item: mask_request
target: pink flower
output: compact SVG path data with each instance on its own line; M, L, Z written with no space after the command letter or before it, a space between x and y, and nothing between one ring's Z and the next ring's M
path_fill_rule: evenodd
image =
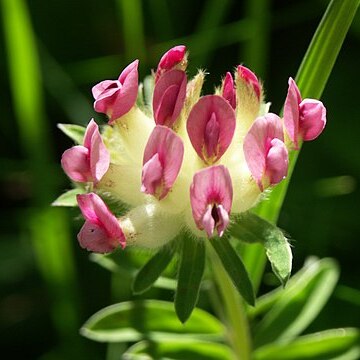
M180 137L170 129L164 126L157 125L151 134L145 149L143 161L142 176L142 182L141 191L148 194L152 194L160 200L165 197L173 185L179 173L183 159L184 149L183 143Z
M236 107L236 93L234 85L234 81L232 76L230 72L227 72L224 80L223 87L222 95L229 103L234 110Z
M257 118L251 127L244 139L244 143L243 147L246 161L249 169L252 175L256 181L261 191L268 186L279 183L287 174L288 168L288 152L284 143L283 130L281 120L277 115L269 113L267 115Z
M89 123L86 130L84 138L83 146L79 145L71 148L65 151L62 156L61 163L65 172L73 181L80 182L92 182L96 183L99 182L108 169L110 164L110 155L105 146L101 137L98 126L93 119Z
M326 109L321 101L310 99L306 99L302 100L300 92L295 82L292 78L289 78L288 85L289 83L288 91L284 107L284 124L289 137L294 144L295 149L299 149L299 141L309 141L318 137L323 130L326 124Z
M201 159L207 164L211 164L219 160L231 143L234 134L236 123L235 112L228 102L223 97L216 95L209 95L201 98L193 107L189 115L187 122L187 131L191 142L195 150Z
M112 124L119 118L130 111L130 110L135 104L138 92L138 60L135 60L124 69L117 80L106 80L99 83L92 88L92 93L95 100L94 105L95 111L106 114L109 118L109 123Z
M156 84L154 89L153 102L153 111L156 124L172 127L179 116L183 107L185 100L187 79L184 71L172 69L164 73Z
M183 44L172 48L165 53L160 60L156 71L155 78L156 83L159 79L165 72L175 68L181 70L185 70L186 66L186 57L185 59L186 48Z
M229 223L229 219L232 203L233 192L231 178L229 172L226 167L221 165L206 168L195 173L190 189L190 197L193 217L198 228L206 231L208 237L212 237L216 228L218 236L222 236Z
M82 248L83 247L90 251L101 253L111 252L120 245L123 249L126 245L126 239L117 219L110 211L100 197L94 193L88 193L90 194L77 195L77 199L79 207L86 221L85 222L78 235L78 240Z

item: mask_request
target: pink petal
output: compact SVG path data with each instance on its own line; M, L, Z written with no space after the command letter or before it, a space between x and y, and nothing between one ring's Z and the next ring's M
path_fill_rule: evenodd
M121 89L117 95L113 105L113 110L109 122L111 124L116 120L128 112L134 105L136 101L138 93L138 65L139 61L136 60L127 66L119 76L119 80L122 85Z
M295 148L298 149L299 122L299 105L301 102L301 96L298 88L295 82L292 78L289 78L288 85L289 83L287 95L285 102L284 109L284 124L289 137L294 144Z
M117 241L109 238L107 233L102 226L86 221L80 231L77 237L81 247L93 252L100 253L105 253L112 252L119 245Z
M258 79L254 73L249 69L245 66L239 65L237 69L239 77L248 84L252 86L255 93L258 98L259 99L260 99L261 89Z
M103 141L101 136L97 125L95 123L95 127L92 136L91 140L90 155L90 167L92 175L94 182L99 182L103 176L104 176L108 169L110 164L110 154L106 148Z
M105 80L96 85L92 88L92 92L95 99L94 106L95 111L107 114L110 124L128 112L134 106L138 92L138 60L135 60L124 69L117 80Z
M204 215L203 216L201 220L201 224L203 228L206 232L209 238L213 236L215 227L215 221L212 215L213 207L213 205L208 205Z
M223 91L222 96L227 100L233 109L237 108L236 107L236 92L234 86L234 81L232 76L230 72L227 72L226 75L225 80L224 78Z
M269 114L257 118L249 130L244 139L244 144L243 146L245 158L249 169L252 175L258 184L261 190L263 190L263 185L262 181L266 171L267 160L267 155L271 147L271 141L275 138L284 141L281 120L276 114L269 113Z
M209 95L201 98L193 107L189 115L187 122L187 131L192 144L199 157L207 163L213 163L220 159L230 145L235 129L236 124L235 113L231 106L225 99L220 96L214 95Z
M93 180L90 170L89 159L89 150L83 146L74 146L63 153L61 161L61 164L64 170L68 177L74 181L79 182L88 182Z
M86 221L102 229L104 233L106 233L109 243L113 244L114 239L115 241L124 248L126 244L126 240L122 230L116 218L110 211L106 205L103 201L96 193L85 194L77 195L77 199L79 207ZM99 230L96 231L99 233Z
M98 126L94 120L92 118L86 128L86 129L83 142L83 146L90 150L91 146L92 139L93 135L97 130L98 133Z
M142 191L156 196L160 200L165 197L173 185L179 173L182 163L184 151L183 143L181 139L176 133L166 126L157 125L154 129L150 136L144 152L142 179Z
M143 166L142 173L142 182L141 191L147 194L155 195L159 186L160 188L161 186L163 175L163 167L159 159L159 154L155 153Z
M197 226L200 230L204 229L209 237L213 235L215 227L219 235L221 237L229 222L229 214L231 210L233 193L231 178L228 169L222 165L212 166L201 170L195 173L190 189L190 198L192 209L193 218Z
M187 80L185 72L180 70L170 70L163 75L155 85L153 99L153 110L156 124L171 127L179 116L185 101Z
M300 113L299 126L302 137L304 141L312 140L316 138L320 135L324 128L326 124L326 109L322 102L317 100L309 99L304 99L300 104Z
M108 87L104 89L100 94L99 92L101 87L100 84L96 85L93 89L93 94L97 94L94 104L94 110L101 113L104 113L110 116L112 111L113 105L117 95L121 88L121 84L117 81L106 80L101 83L109 83ZM94 89L97 85L98 87L95 91Z
M119 82L114 80L104 80L92 87L92 94L95 100L102 94L103 94L105 90L107 90L111 88L118 87Z
M218 219L217 231L220 237L222 236L229 223L230 219L229 218L229 214L224 208L222 205L218 205L216 209L217 211L217 216L219 220Z
M287 176L288 168L288 152L284 142L276 138L271 140L270 145L271 146L266 157L266 174L268 177L270 185L275 185L281 181Z
M172 48L165 53L160 60L159 64L158 65L155 77L155 83L163 73L174 68L177 64L181 63L184 59L186 51L186 47L182 45L180 45Z

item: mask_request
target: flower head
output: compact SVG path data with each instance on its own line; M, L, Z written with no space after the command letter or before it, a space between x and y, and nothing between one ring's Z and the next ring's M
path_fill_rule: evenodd
M154 248L161 246L175 239L180 231L184 230L199 238L221 237L225 234L234 215L247 211L261 201L263 192L279 183L288 173L288 151L284 138L283 121L290 139L296 144L299 138L306 140L316 137L321 131L325 122L325 109L319 101L308 99L302 100L295 83L291 80L285 106L284 121L278 116L268 112L269 105L264 103L262 86L255 74L240 64L234 74L226 73L220 89L213 95L200 95L205 74L201 71L192 79L188 80L185 72L187 63L185 46L176 46L163 55L153 76L155 84L153 94L137 102L138 86L137 60L130 64L115 81L105 80L94 87L95 110L106 113L110 119L101 136L95 123L91 121L87 129L83 146L75 146L64 153L62 162L65 172L75 181L96 183L93 193L78 196L78 203L86 222L78 236L81 246L95 252L108 252L119 246L127 245ZM109 210L99 195L104 193L127 209L118 220ZM151 103L146 102L151 97Z

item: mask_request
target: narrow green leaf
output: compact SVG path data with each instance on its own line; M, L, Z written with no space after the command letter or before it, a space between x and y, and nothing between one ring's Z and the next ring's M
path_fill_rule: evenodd
M232 225L231 232L232 236L242 241L250 243L255 243L257 242L262 243L266 251L266 254L271 264L273 271L284 287L288 280L291 272L292 264L292 254L290 246L286 238L283 234L281 230L271 223L249 212L237 219L237 221Z
M360 358L360 334L359 329L349 328L347 329L334 329L304 336L298 338L290 344L271 344L260 348L255 351L253 355L255 360L326 360L356 360Z
M86 128L82 126L73 124L59 124L57 125L60 130L77 144L83 144L83 139L85 134Z
M292 288L297 286L298 283L302 283L302 279L304 276L308 278L309 270L313 275L315 270L322 266L320 261L316 258L309 257L311 258L306 259L304 266L296 273L292 276L287 284L286 288L279 287L257 298L256 307L252 308L248 308L248 317L253 318L260 316L267 312L277 302L284 296L286 298L287 294L292 292Z
M307 328L307 327L316 317L322 309L333 291L339 276L339 270L337 264L331 259L324 259L308 267L307 271L292 286L285 289L283 293L271 308L258 325L255 331L254 343L255 347L259 347L270 342L285 343L289 342Z
M132 360L149 359L148 355L153 359L196 360L234 360L236 357L229 347L223 344L211 342L189 340L183 341L164 341L154 344L147 341L143 341L136 344L131 347L124 353L123 358L125 360Z
M210 239L210 241L220 259L223 266L227 272L233 283L245 301L251 305L255 305L255 297L252 285L247 272L242 261L233 248L227 239L215 237Z
M194 309L191 317L185 324L181 324L173 310L173 303L155 300L145 300L119 303L105 308L94 314L84 325L81 329L81 334L86 337L95 341L102 342L127 342L138 341L144 338L154 340L158 340L199 339L219 340L223 339L224 333L224 328L220 321L205 311L198 309Z
M190 316L197 302L201 283L205 267L205 244L203 240L197 240L190 237L185 233L182 239L182 250L180 263L179 265L177 289L175 295L175 309L179 319L184 324Z
M140 269L135 278L133 284L133 291L136 295L142 293L151 287L154 283L160 276L172 259L174 255L174 247L163 247Z
M84 194L85 190L81 188L77 188L70 190L59 196L52 204L52 206L58 206L73 207L77 206L77 202L76 197L79 194Z

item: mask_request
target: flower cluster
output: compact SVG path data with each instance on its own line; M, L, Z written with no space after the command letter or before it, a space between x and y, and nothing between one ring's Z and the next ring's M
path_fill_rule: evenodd
M270 103L265 103L262 85L253 72L241 65L236 68L234 76L229 71L213 95L200 95L205 75L202 71L189 81L186 74L187 58L185 46L176 46L165 53L152 77L153 89L138 83L138 59L124 69L117 80L104 80L92 88L95 111L108 115L109 121L101 135L96 123L92 119L87 127L82 146L75 146L65 151L62 157L62 166L67 175L75 182L85 183L88 192L77 197L79 207L86 221L78 236L80 245L89 250L102 253L109 252L119 246L132 245L150 248L159 247L175 238L182 229L200 238L222 236L229 226L233 215L247 211L261 200L265 191L278 183L286 177L288 169L288 149L298 149L301 141L314 139L320 134L326 124L326 109L320 101L309 99L302 100L294 80L290 78L283 119L269 111ZM103 193L124 204L127 210L120 218L116 218L103 201Z

